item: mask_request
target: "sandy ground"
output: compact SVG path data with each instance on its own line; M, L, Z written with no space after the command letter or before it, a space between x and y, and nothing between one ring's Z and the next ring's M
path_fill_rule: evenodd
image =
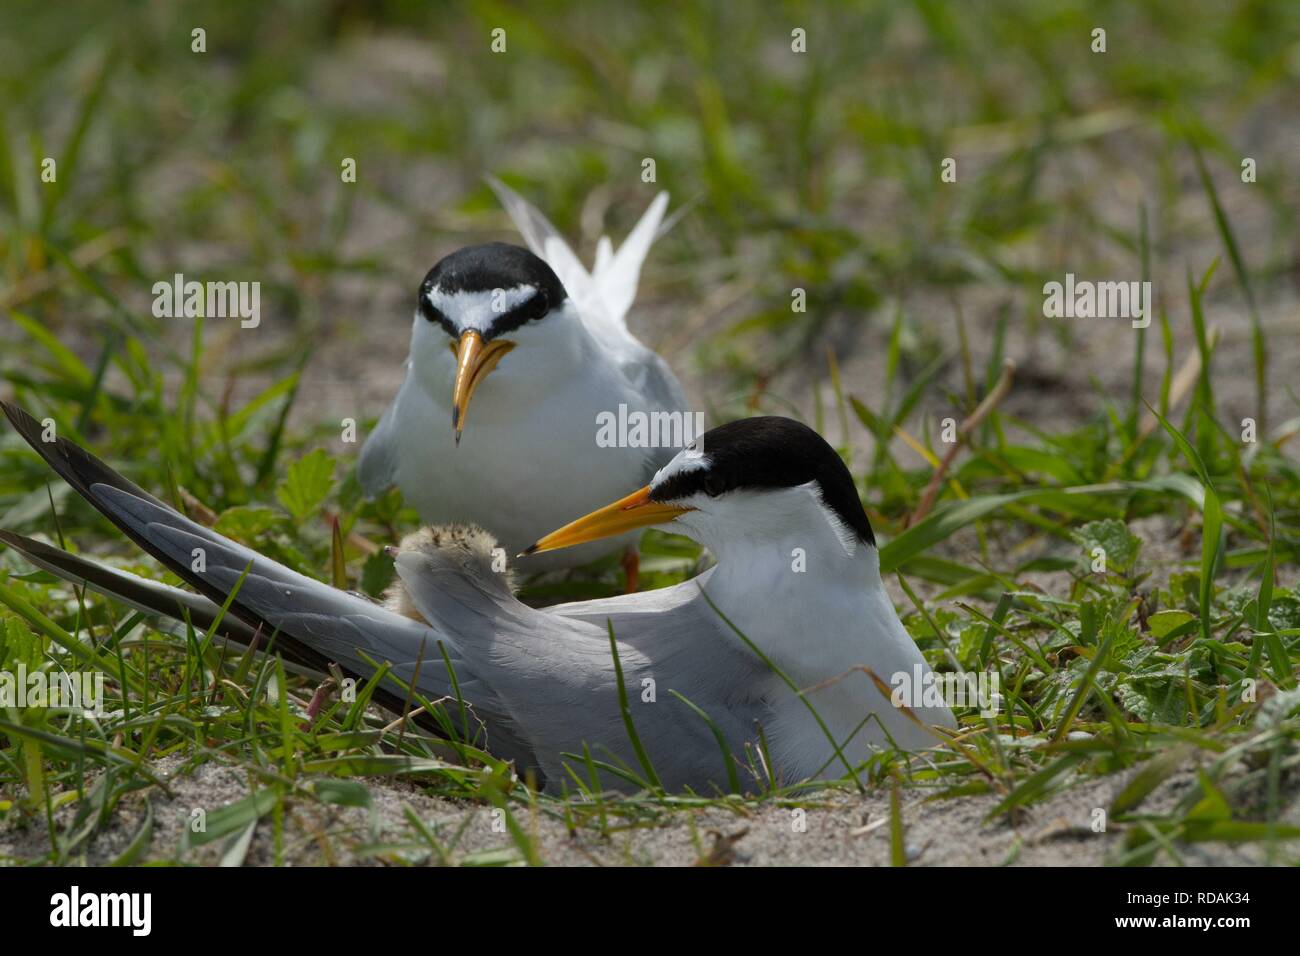
M882 866L891 864L890 797L885 791L864 794L824 793L798 807L770 804L753 807L683 811L602 837L591 829L570 833L561 820L545 812L516 811L521 824L533 837L542 863L561 866L618 865ZM998 801L993 795L936 801L906 790L900 803L908 865L939 866L1005 865L1092 866L1115 861L1129 827L1111 822L1099 833L1093 826L1131 776L1127 773L1083 781L1033 806L1012 824L1004 817L986 819ZM427 848L414 845L403 813L413 811L447 845L461 831L450 856L451 862L519 862L522 858L491 809L428 796L413 783L370 780L371 808L345 808L298 801L286 816L282 858L288 865L380 865L434 862ZM247 795L249 783L243 771L213 761L189 775L176 775L177 759L154 763L153 770L168 779L173 796L149 792L155 827L146 859L217 864L230 849L233 837L182 852L182 839L197 807L210 812ZM123 799L108 826L84 848L82 859L91 865L111 862L129 846L145 821L145 797L137 794ZM1181 844L1182 861L1190 864L1257 865L1267 862L1259 845ZM0 856L34 857L49 848L43 822L0 833ZM1191 766L1172 776L1145 800L1142 811L1165 811L1197 783ZM276 859L270 816L259 821L243 859L249 865L268 865ZM1293 791L1281 817L1292 825L1300 820L1300 804ZM67 807L57 815L64 824L74 811Z

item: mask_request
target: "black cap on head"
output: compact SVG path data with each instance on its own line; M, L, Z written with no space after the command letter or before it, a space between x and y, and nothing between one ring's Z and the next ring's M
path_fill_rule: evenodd
M548 263L525 248L500 242L464 247L445 257L431 268L420 286L418 307L424 319L440 323L452 336L460 333L455 324L429 301L428 293L435 289L446 295L466 292L492 293L495 289L508 290L524 286L536 288L538 293L515 308L496 317L483 338L488 339L516 328L529 321L541 318L567 298L567 292Z
M762 416L734 421L711 429L703 435L703 448L708 467L680 472L671 476L650 492L651 500L674 501L700 492L714 497L732 490L788 488L816 481L823 503L866 544L875 545L874 535L850 473L835 450L814 430L795 420L777 416Z

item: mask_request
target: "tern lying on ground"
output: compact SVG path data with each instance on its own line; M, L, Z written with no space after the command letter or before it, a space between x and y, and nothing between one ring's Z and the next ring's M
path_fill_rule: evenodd
M642 489L541 539L528 550L540 552L653 526L687 535L714 552L718 564L689 581L661 590L534 610L513 597L508 575L493 570L492 536L464 526L430 528L407 537L395 557L398 581L384 606L305 577L184 517L66 439L42 442L40 424L14 405L3 409L18 431L77 492L199 594L142 579L6 531L0 538L41 567L141 609L208 627L243 576L223 624L223 636L247 644L258 632L292 663L321 672L334 662L347 674L364 679L385 661L404 682L413 679L425 699L456 698L439 643L486 738L475 743L557 791L568 761L584 779L583 748L598 762L643 773L623 718L609 634L614 633L630 718L658 779L667 789L726 790L731 773L757 769L782 783L841 776L891 741L910 751L935 745L938 735L925 725L955 726L946 706L896 709L865 672L868 668L886 682L897 673L929 675L929 668L899 621L879 576L878 550L851 476L834 450L812 430L787 418L765 417L736 421L706 432L702 450L684 449ZM378 698L399 711L407 694L395 681ZM602 786L627 790L629 778L606 771Z

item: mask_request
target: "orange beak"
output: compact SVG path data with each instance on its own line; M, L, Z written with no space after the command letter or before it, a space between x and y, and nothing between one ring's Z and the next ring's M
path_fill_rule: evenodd
M628 496L589 514L547 535L522 552L522 556L554 550L620 534L634 529L668 522L693 508L654 502L649 498L651 488L647 485Z
M457 370L454 384L452 418L456 444L459 443L469 405L476 388L507 352L515 347L516 343L498 338L486 343L478 331L465 331L457 342L450 346L456 357Z

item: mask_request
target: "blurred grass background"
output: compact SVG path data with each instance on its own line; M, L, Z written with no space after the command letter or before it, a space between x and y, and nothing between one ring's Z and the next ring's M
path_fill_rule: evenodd
M146 312L150 283L177 271L260 279L272 328L241 361L264 366L323 341L342 339L348 359L313 371L336 379L388 375L364 400L382 399L402 358L414 284L441 253L506 226L479 177L492 170L518 184L590 256L600 230L625 230L657 187L640 182L642 158L655 158L659 187L694 205L651 261L644 297L655 317L639 327L720 404L809 354L879 352L894 309L901 304L918 362L953 338L952 300L973 289L966 312L1010 310L1013 335L1075 337L1068 324L1043 329L1040 286L1050 276L1136 272L1139 205L1147 205L1156 262L1174 261L1193 238L1218 242L1190 165L1187 143L1200 144L1219 180L1232 182L1243 154L1258 160L1259 182L1224 190L1255 276L1296 283L1295 169L1300 11L1288 2L922 3L761 4L245 3L6 3L0 35L0 241L7 306L19 305L90 352L121 324L114 311ZM94 242L86 282L48 281L30 295L32 277ZM56 185L37 181L42 156L60 162ZM958 184L939 183L939 162L957 158ZM793 287L809 290L808 313L790 311ZM344 156L358 161L357 184L339 182ZM191 29L206 29L207 53L191 53ZM1091 52L1091 30L1107 29L1107 52ZM792 29L806 30L807 54L791 53ZM506 30L507 52L491 52L491 30Z

